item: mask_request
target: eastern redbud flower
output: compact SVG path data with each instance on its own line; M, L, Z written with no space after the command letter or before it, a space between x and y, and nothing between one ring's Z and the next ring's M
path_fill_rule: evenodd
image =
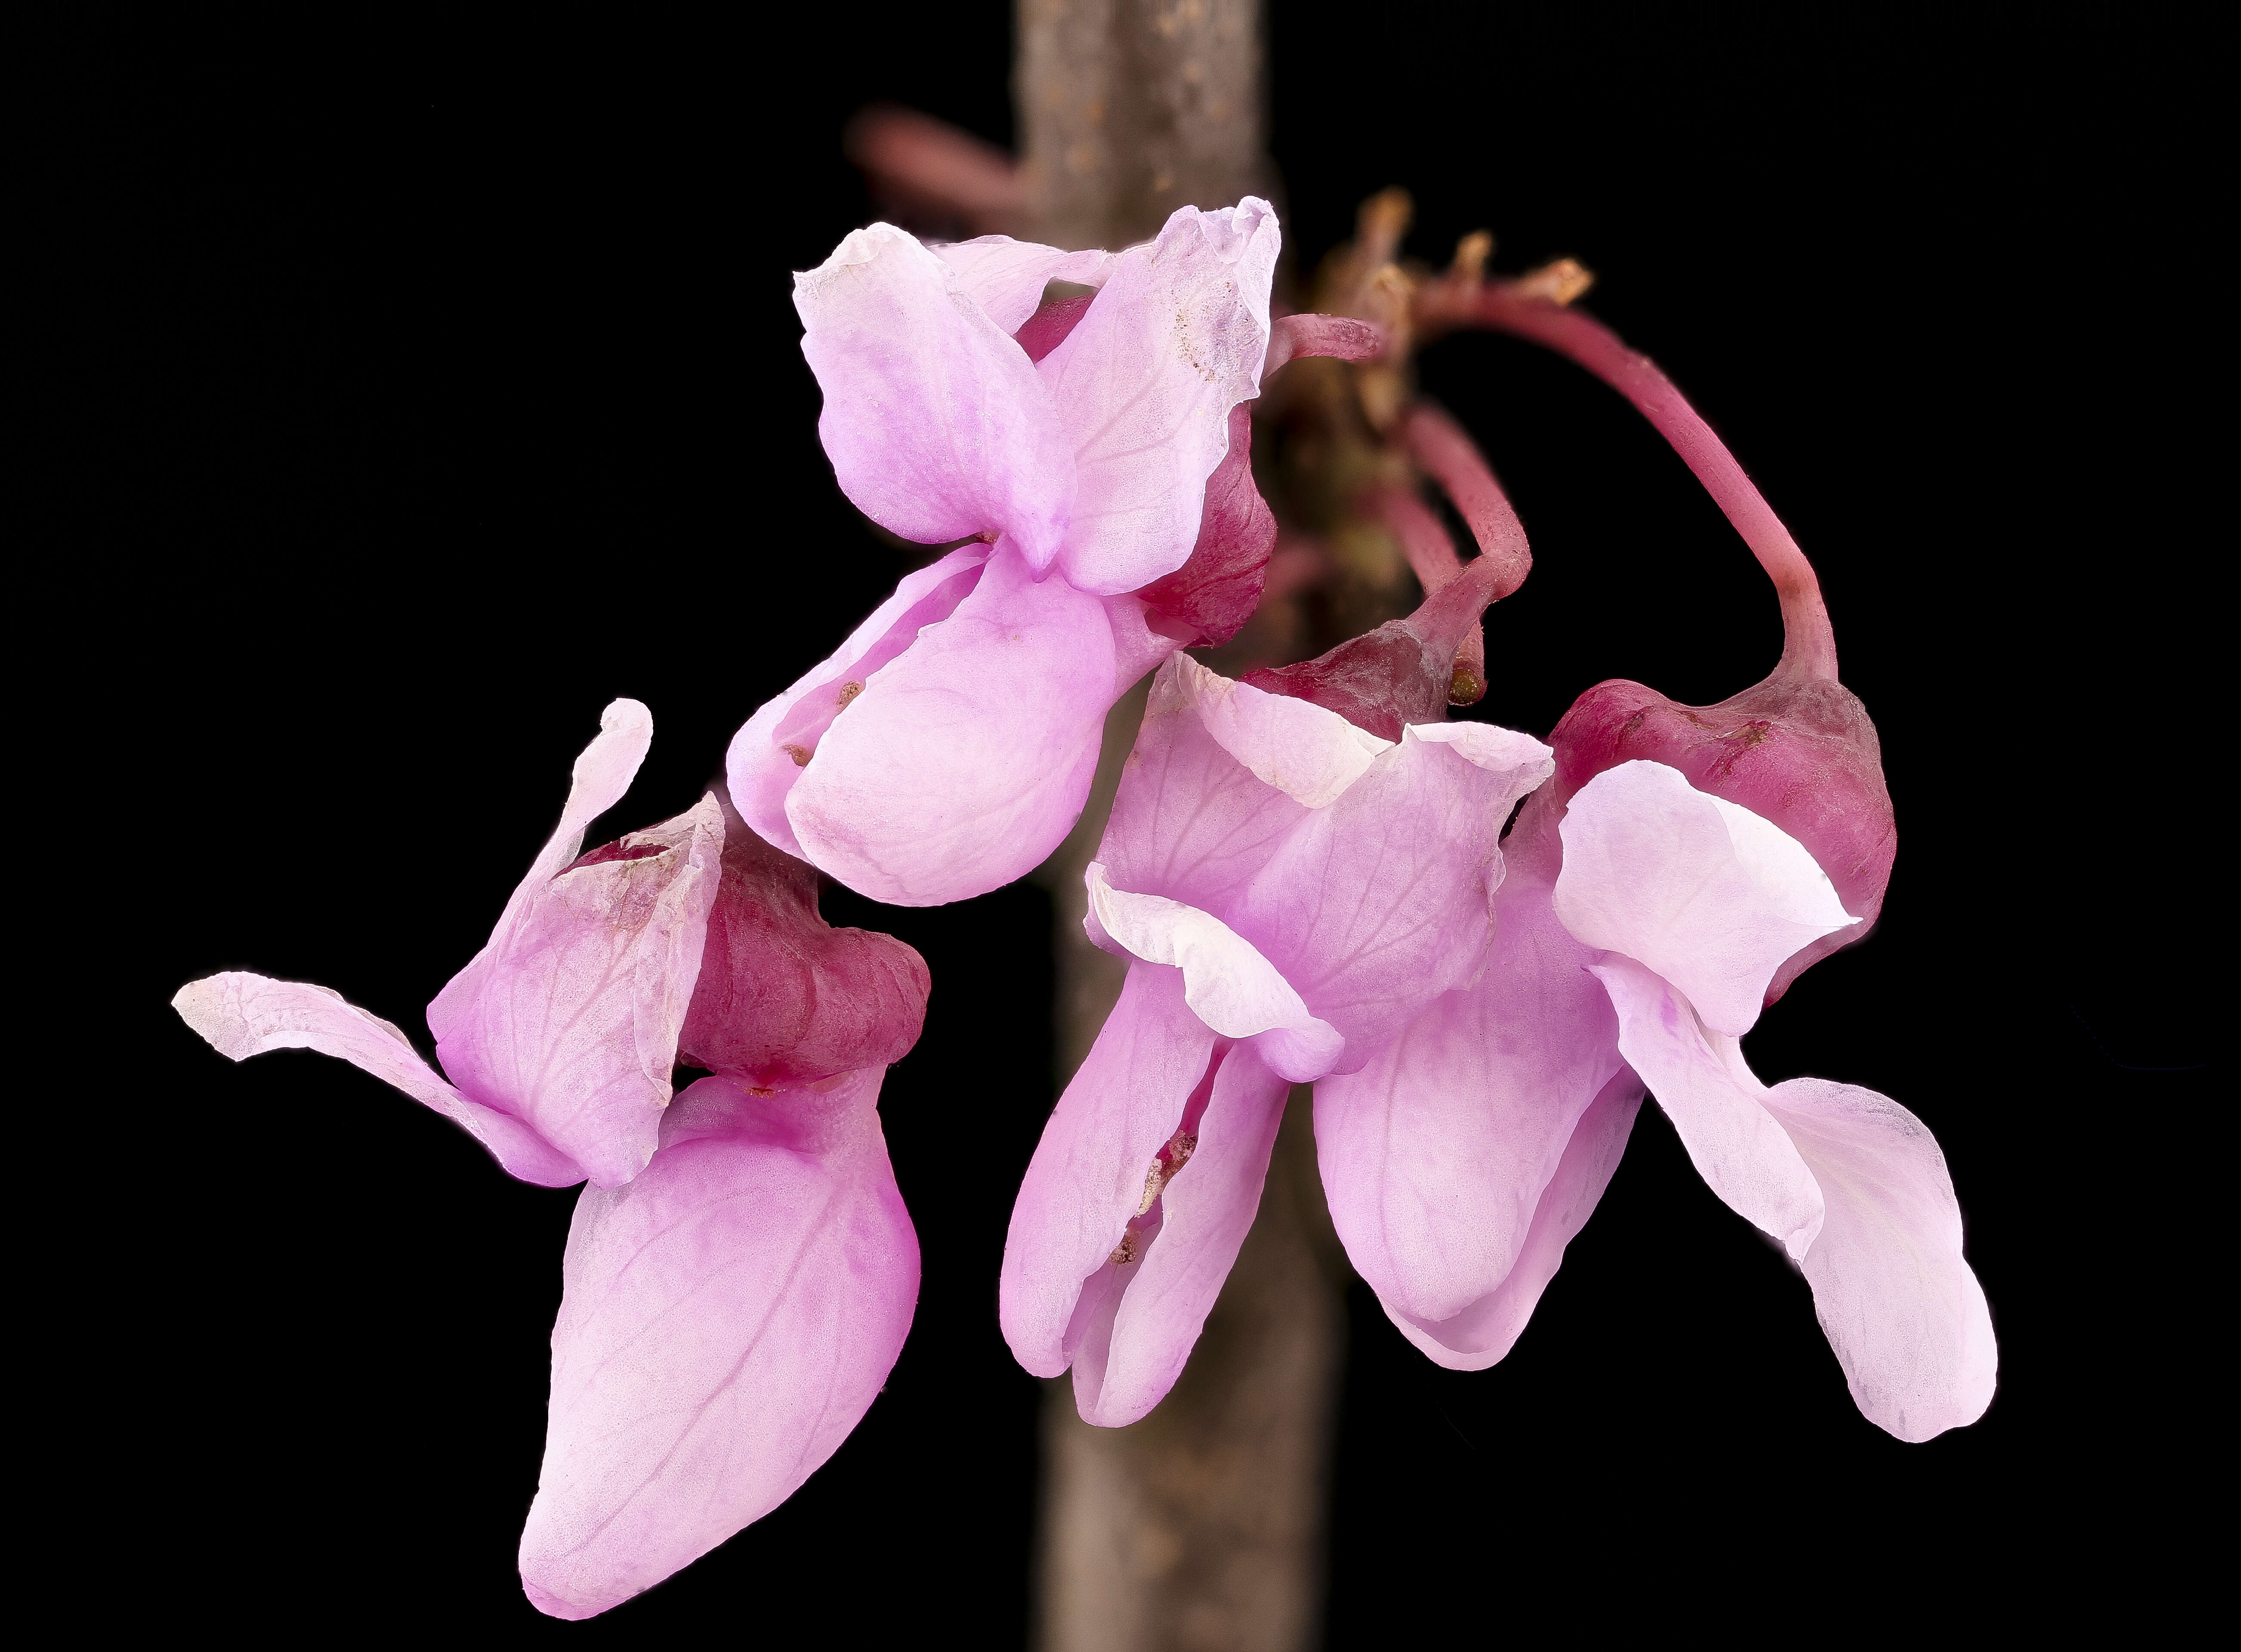
M1007 1238L1000 1297L1003 1330L1021 1365L1042 1376L1073 1368L1077 1404L1087 1421L1116 1426L1140 1418L1169 1390L1254 1219L1288 1085L1361 1067L1432 999L1476 977L1493 937L1488 900L1503 878L1496 837L1512 806L1551 772L1548 749L1529 737L1478 724L1393 725L1397 739L1382 739L1318 704L1222 679L1177 652L1160 670L1088 885L1090 938L1130 962L1120 1002L1051 1117L1023 1183ZM1444 644L1401 636L1383 653L1404 653L1437 715L1452 676L1463 604L1451 599L1424 628Z
M545 1461L519 1551L524 1588L541 1610L565 1618L593 1615L658 1582L784 1501L853 1431L892 1368L913 1317L920 1272L917 1241L889 1165L875 1107L885 1068L916 1041L928 991L926 967L912 949L889 937L830 928L817 913L815 872L759 840L717 790L677 819L579 855L584 827L626 791L652 738L646 708L625 699L607 707L599 736L579 759L560 825L507 905L490 942L430 1006L443 1075L395 1028L318 987L231 972L188 985L173 1001L188 1024L233 1060L278 1047L311 1047L349 1060L463 1124L515 1175L556 1187L586 1179L565 1251ZM679 1061L713 1070L671 1101L672 1074Z
M1788 644L1768 682L1716 707L1682 708L1636 684L1604 683L1584 694L1555 730L1556 779L1527 803L1504 846L1511 873L1497 897L1497 944L1482 979L1438 1000L1367 1069L1317 1086L1316 1134L1334 1219L1350 1256L1403 1333L1441 1364L1480 1369L1507 1354L1622 1154L1646 1081L1715 1193L1783 1245L1811 1284L1823 1323L1863 1415L1898 1437L1917 1441L1976 1420L1993 1393L1997 1354L1982 1290L1963 1257L1961 1216L1943 1157L1921 1120L1886 1097L1851 1086L1803 1078L1767 1088L1743 1065L1737 1040L1801 970L1863 932L1878 910L1896 842L1872 724L1836 679L1834 643L1810 565L1730 457L1662 376L1587 318L1527 291L1487 289L1479 320L1549 343L1620 386L1670 436L1776 579Z
M819 429L842 490L871 518L908 540L966 543L909 577L830 659L759 710L734 739L727 763L733 799L759 833L868 896L903 905L936 905L999 887L1044 859L1079 816L1094 766L1106 709L1176 645L1227 639L1256 605L1274 524L1250 482L1247 405L1289 353L1374 350L1374 329L1310 318L1272 332L1268 298L1280 236L1272 208L1250 197L1233 210L1178 210L1154 241L1121 252L1066 252L999 236L933 248L885 224L853 233L820 269L796 277L805 351L826 398ZM1053 280L1094 288L1088 297L1040 302Z
M579 859L585 827L621 799L650 747L652 719L644 705L623 699L605 709L599 734L578 759L560 822L509 900L487 944L431 1001L428 1019L447 1078L429 1066L397 1027L348 1004L327 988L230 971L182 987L173 1007L220 1052L235 1060L279 1047L310 1047L351 1062L462 1124L516 1177L545 1185L620 1185L650 1160L671 1093L678 1038L699 971L724 836L721 813L712 797L673 819Z

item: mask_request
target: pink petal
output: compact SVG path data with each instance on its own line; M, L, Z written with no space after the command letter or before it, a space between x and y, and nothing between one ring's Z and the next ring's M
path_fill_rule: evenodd
M819 269L796 276L795 303L806 327L802 347L826 396L819 431L844 493L866 515L905 538L934 545L981 534L1009 534L1037 570L1047 566L1059 546L1075 495L1074 449L1034 364L966 291L956 271L918 241L890 225L878 224L852 233Z
M1565 859L1554 898L1557 913L1582 943L1633 958L1672 983L1713 1031L1738 1037L1756 1022L1769 981L1783 961L1802 947L1857 920L1845 913L1825 873L1797 840L1749 810L1694 789L1676 769L1636 759L1599 773L1573 796L1561 827Z
M1528 736L1475 723L1411 727L1328 806L1313 811L1274 850L1238 901L1229 921L1280 970L1316 1015L1334 1025L1348 1041L1341 1070L1356 1071L1436 997L1475 978L1490 940L1489 901L1502 876L1496 839L1513 806L1553 772L1549 749Z
M922 1027L931 977L915 950L891 935L827 925L818 911L818 875L812 866L766 844L727 808L720 882L709 920L703 963L679 1039L679 1060L753 1085L799 1084L891 1064L913 1047Z
M1961 1214L1943 1158L1929 1130L1907 1109L1871 1090L1816 1079L1795 1079L1763 1092L1763 1101L1793 1140L1824 1195L1826 1219L1803 1262L1819 1318L1863 1415L1902 1441L1918 1441L1977 1421L1990 1402L1997 1379L1997 1349L1983 1292L1963 1258Z
M1447 1320L1434 1322L1411 1315L1390 1301L1380 1301L1403 1334L1436 1363L1451 1369L1480 1370L1496 1363L1511 1350L1556 1270L1569 1241L1583 1227L1607 1187L1623 1151L1642 1096L1642 1081L1622 1068L1602 1091L1575 1127L1554 1175L1542 1194L1514 1267L1498 1286Z
M1899 1438L1917 1441L1977 1420L1990 1402L1997 1377L1997 1352L1984 1295L1963 1257L1961 1217L1943 1159L1925 1126L1904 1108L1872 1091L1820 1080L1791 1080L1769 1091L1746 1067L1735 1039L1706 1032L1673 988L1633 962L1613 956L1596 967L1620 1016L1622 1050L1672 1119L1695 1165L1723 1201L1783 1242L1814 1289L1817 1314L1863 1415Z
M1079 817L1094 770L1106 712L1116 696L1113 632L1101 602L1055 578L1034 584L1022 558L1002 545L978 585L948 619L927 626L900 656L864 679L864 690L830 726L786 799L786 814L804 857L860 893L898 905L935 905L981 893L1019 878L1049 855Z
M1359 729L1339 716L1308 701L1270 693L1218 675L1184 656L1176 659L1166 693L1189 706L1214 740L1257 778L1311 810L1327 807L1368 772L1395 744Z
M1764 1089L1743 1064L1735 1039L1706 1030L1688 1003L1670 985L1631 960L1613 955L1591 968L1609 992L1620 1022L1620 1050L1672 1121L1692 1162L1710 1188L1732 1209L1783 1244L1793 1260L1806 1257L1824 1220L1823 1193L1791 1139L1763 1104Z
M977 543L961 547L902 579L893 596L864 621L833 655L759 708L733 739L726 758L726 782L734 806L762 839L799 858L804 855L785 811L786 799L833 719L861 693L871 675L904 653L926 627L948 619L978 585L992 552L990 546Z
M580 855L583 835L591 822L622 799L650 749L652 725L648 708L634 699L617 699L602 710L599 732L578 757L572 768L571 788L560 819L512 895L497 931L503 933L508 919L526 905L551 878ZM430 1013L444 1002L445 993L439 993Z
M1207 1074L1216 1038L1185 1003L1182 973L1177 969L1136 963L1129 968L1119 1001L1047 1124L1022 1183L1007 1233L1000 1283L1000 1317L1004 1336L1021 1366L1037 1376L1056 1376L1070 1363L1067 1332L1087 1285L1106 1264L1142 1201L1148 1167L1181 1125L1187 1100Z
M553 1334L552 1388L544 1468L519 1548L524 1587L539 1609L565 1619L592 1616L653 1585L779 1504L837 1449L872 1404L900 1353L913 1313L920 1277L918 1244L893 1176L874 1107L883 1070L873 1068L819 1093L796 1089L758 1099L719 1079L703 1080L679 1096L652 1164L627 1187L586 1190L578 1205L564 1258L564 1298Z
M1103 594L1134 591L1182 565L1198 536L1207 481L1228 450L1230 409L1258 394L1260 370L1268 343L1268 291L1281 236L1268 204L1248 197L1239 207L1205 214L1187 206L1173 214L1156 241L1116 256L1103 289L1071 335L1036 366L1072 447L1080 480L1060 565L1076 586Z
M1119 1288L1106 1295L1112 1311L1084 1337L1073 1365L1077 1408L1084 1420L1098 1426L1120 1427L1143 1417L1166 1395L1181 1372L1256 1214L1289 1086L1245 1047L1236 1047L1221 1058L1207 1106L1195 1125L1196 1147L1181 1168L1165 1180L1158 1196L1160 1215L1132 1262L1112 1266Z
M1180 646L1194 645L1189 637L1154 628L1174 623L1154 612L1137 595L1123 594L1099 598L1114 634L1116 685L1131 686L1161 664Z
M1094 942L1147 963L1179 967L1184 977L1186 1002L1201 1020L1226 1039L1259 1038L1261 1058L1292 1082L1306 1082L1331 1069L1344 1044L1335 1030L1310 1013L1298 993L1257 950L1219 920L1196 908L1161 896L1119 891L1109 886L1103 866L1092 861L1084 875L1090 901L1084 923Z
M1344 788L1384 746L1315 707L1279 699L1270 715L1258 703L1274 698L1244 690L1177 652L1163 665L1153 685L1142 723L1125 768L1099 856L1118 887L1162 894L1219 915L1226 911L1279 840L1308 814L1308 805L1255 772L1236 752L1281 779L1298 773L1310 797Z
M1000 235L990 235L960 243L935 244L930 251L955 273L957 286L1006 334L1016 334L1042 304L1045 289L1053 280L1094 287L1104 284L1115 255L1097 249L1071 252Z
M1314 1118L1322 1180L1334 1223L1353 1265L1393 1313L1430 1322L1451 1320L1510 1279L1547 1191L1589 1106L1621 1070L1616 1018L1603 988L1583 967L1594 958L1558 924L1549 901L1557 859L1550 788L1534 793L1505 846L1506 875L1494 900L1495 944L1478 982L1441 996L1361 1072L1317 1082Z
M510 907L491 944L431 1007L438 1059L463 1094L518 1117L582 1166L594 1184L609 1187L631 1180L652 1157L671 1092L679 1033L700 970L710 910L717 892L724 823L715 799L706 796L691 812L615 846L629 858L587 857L532 891L526 905Z
M277 1048L310 1048L349 1062L455 1121L484 1146L512 1176L541 1185L561 1187L584 1180L585 1171L520 1120L462 1096L421 1058L397 1027L352 1006L328 988L314 985L276 980L247 973L228 972L190 983L175 996L171 1005L185 1022L224 1055L236 1061Z

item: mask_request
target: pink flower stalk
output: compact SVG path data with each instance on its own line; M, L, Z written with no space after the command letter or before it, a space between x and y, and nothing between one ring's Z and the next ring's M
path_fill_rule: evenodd
M652 722L644 706L624 699L606 708L600 735L579 759L562 822L507 906L490 943L430 1006L444 1077L396 1029L318 987L231 972L188 985L173 1001L188 1024L233 1060L278 1047L311 1047L350 1061L464 1125L515 1175L555 1187L585 1179L564 1256L545 1457L519 1551L524 1588L540 1610L565 1618L592 1616L660 1581L788 1497L860 1421L897 1359L916 1304L919 1248L889 1164L875 1107L885 1068L917 1040L929 985L922 960L893 937L830 928L817 913L815 872L757 839L717 791L677 819L578 856L585 826L620 799L648 749ZM679 1060L715 1071L670 1101L671 1075Z
M1317 1085L1318 1152L1335 1223L1352 1260L1403 1333L1442 1365L1482 1369L1505 1356L1616 1167L1647 1081L1714 1192L1782 1243L1811 1284L1822 1321L1863 1414L1902 1440L1920 1441L1981 1416L1995 1386L1997 1354L1982 1290L1963 1257L1960 1214L1942 1155L1917 1118L1876 1093L1814 1079L1763 1087L1743 1062L1737 1040L1803 967L1862 933L1878 908L1896 845L1872 724L1836 679L1833 639L1810 565L1724 450L1662 376L1583 315L1512 292L1487 297L1485 321L1555 344L1627 390L1666 431L1745 533L1782 592L1788 646L1768 682L1716 708L1681 708L1636 684L1604 683L1582 697L1555 731L1556 781L1529 799L1504 846L1509 873L1495 899L1498 944L1479 982L1441 999L1366 1068Z
M1069 252L997 236L932 248L884 223L853 233L821 268L796 277L805 351L826 395L819 431L844 492L873 519L907 540L962 544L913 574L828 659L758 711L733 740L727 763L732 797L755 831L865 894L901 905L938 905L1000 886L1047 858L1085 802L1107 708L1174 646L1230 637L1258 603L1274 524L1250 480L1248 408L1265 375L1294 353L1368 354L1375 330L1322 317L1271 325L1268 298L1280 231L1268 204L1249 197L1234 210L1179 210L1154 242L1120 252ZM1089 296L1041 302L1054 280L1095 289Z
M1288 1085L1359 1069L1435 998L1475 978L1493 938L1488 900L1503 877L1496 838L1511 806L1552 772L1549 751L1529 737L1481 725L1424 723L1387 740L1309 701L1223 679L1177 652L1161 669L1088 884L1090 938L1130 962L1120 1000L1051 1117L1025 1179L1007 1235L1000 1297L1003 1331L1021 1365L1042 1376L1073 1368L1077 1404L1087 1421L1114 1427L1140 1418L1166 1394L1185 1361L1255 1213ZM1427 676L1442 705L1462 627L1451 622Z
M1738 531L1777 589L1784 626L1784 650L1773 672L1761 683L1712 706L1683 706L1639 684L1614 679L1582 695L1550 738L1558 752L1560 793L1567 797L1601 770L1636 758L1670 764L1701 788L1774 819L1809 847L1861 925L1830 935L1783 962L1767 990L1769 1005L1812 963L1863 935L1877 918L1896 855L1896 826L1874 726L1861 701L1838 681L1836 644L1816 574L1796 542L1716 435L1658 368L1589 315L1543 295L1549 280L1532 278L1477 288L1458 318L1534 340L1579 364L1625 394L1672 445Z

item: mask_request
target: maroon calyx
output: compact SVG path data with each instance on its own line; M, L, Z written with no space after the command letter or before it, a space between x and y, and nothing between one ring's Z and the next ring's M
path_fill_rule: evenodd
M763 840L739 816L719 783L716 793L725 815L726 833L718 893L711 913L699 977L680 1033L678 1060L759 1087L808 1082L898 1060L913 1046L922 1027L931 976L916 950L888 934L828 926L818 911L817 872Z
M1765 1002L1771 1006L1811 964L1864 936L1879 914L1896 853L1896 820L1882 768L1878 733L1859 699L1835 680L1781 667L1762 683L1715 706L1682 706L1639 683L1615 679L1594 686L1578 699L1552 733L1558 799L1566 800L1595 774L1623 762L1644 759L1676 768L1699 790L1741 806L1769 820L1803 844L1828 874L1847 912L1864 921L1813 942L1785 961L1770 982Z
M1467 641L1477 636L1481 615L1490 603L1514 589L1514 568L1502 558L1482 555L1467 564L1412 614L1340 645L1314 659L1287 666L1255 670L1241 680L1265 692L1303 699L1341 715L1364 731L1397 742L1406 725L1443 722L1448 706L1475 703L1485 692L1484 679L1460 664Z

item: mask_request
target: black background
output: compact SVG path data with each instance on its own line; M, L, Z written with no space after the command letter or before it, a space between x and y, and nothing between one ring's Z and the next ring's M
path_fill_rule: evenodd
M579 17L492 28L388 11L346 24L246 13L221 27L118 14L57 41L27 158L43 226L17 257L58 277L29 319L64 366L27 446L61 508L32 539L19 665L46 784L37 859L73 842L62 932L110 984L62 1012L65 1076L17 1107L49 1192L92 1174L103 1191L32 1267L72 1306L52 1364L64 1474L50 1535L100 1574L70 1597L89 1623L151 1606L234 1624L632 1638L677 1629L1019 1644L1028 1623L1037 1394L997 1334L993 1284L1011 1195L1051 1100L1047 898L1025 885L951 909L886 912L835 890L827 915L891 929L926 953L936 983L924 1041L888 1078L883 1115L926 1256L918 1323L886 1394L838 1456L783 1508L652 1594L578 1630L540 1621L518 1593L512 1547L537 1476L548 1332L572 1194L512 1184L451 1127L341 1064L292 1053L226 1067L164 1007L180 982L224 966L319 981L405 1026L476 946L545 833L606 699L646 699L658 732L639 783L592 840L686 807L749 712L830 647L900 572L832 484L788 287L868 211L838 131L864 102L891 97L1008 143L1007 6L811 8L769 30ZM1400 5L1345 12L1278 3L1273 31L1274 131L1291 257L1319 257L1379 185L1414 190L1422 257L1485 224L1504 269L1571 253L1602 274L1588 304L1661 361L1730 442L1822 570L1848 681L1879 720L1903 845L1879 931L1808 975L1748 1043L1757 1071L1863 1082L1914 1107L1946 1148L2002 1339L2002 1390L1982 1423L1922 1448L1894 1443L1856 1415L1800 1281L1701 1186L1655 1109L1515 1354L1486 1374L1435 1370L1355 1290L1332 1537L1330 1635L1339 1647L1494 1636L1542 1610L1743 1635L1939 1622L2180 1587L2184 1562L2112 1559L2162 1507L2138 1475L2198 1451L2199 1338L2157 1293L2211 1150L2204 948L2211 609L2195 326L2224 287L2202 249L2200 46L2137 15L2016 9L1789 10ZM1492 718L1543 734L1581 689L1616 674L1703 703L1755 681L1778 649L1776 608L1752 561L1676 458L1615 395L1529 346L1463 337L1425 358L1423 380L1480 437L1535 538L1534 577L1488 619Z

